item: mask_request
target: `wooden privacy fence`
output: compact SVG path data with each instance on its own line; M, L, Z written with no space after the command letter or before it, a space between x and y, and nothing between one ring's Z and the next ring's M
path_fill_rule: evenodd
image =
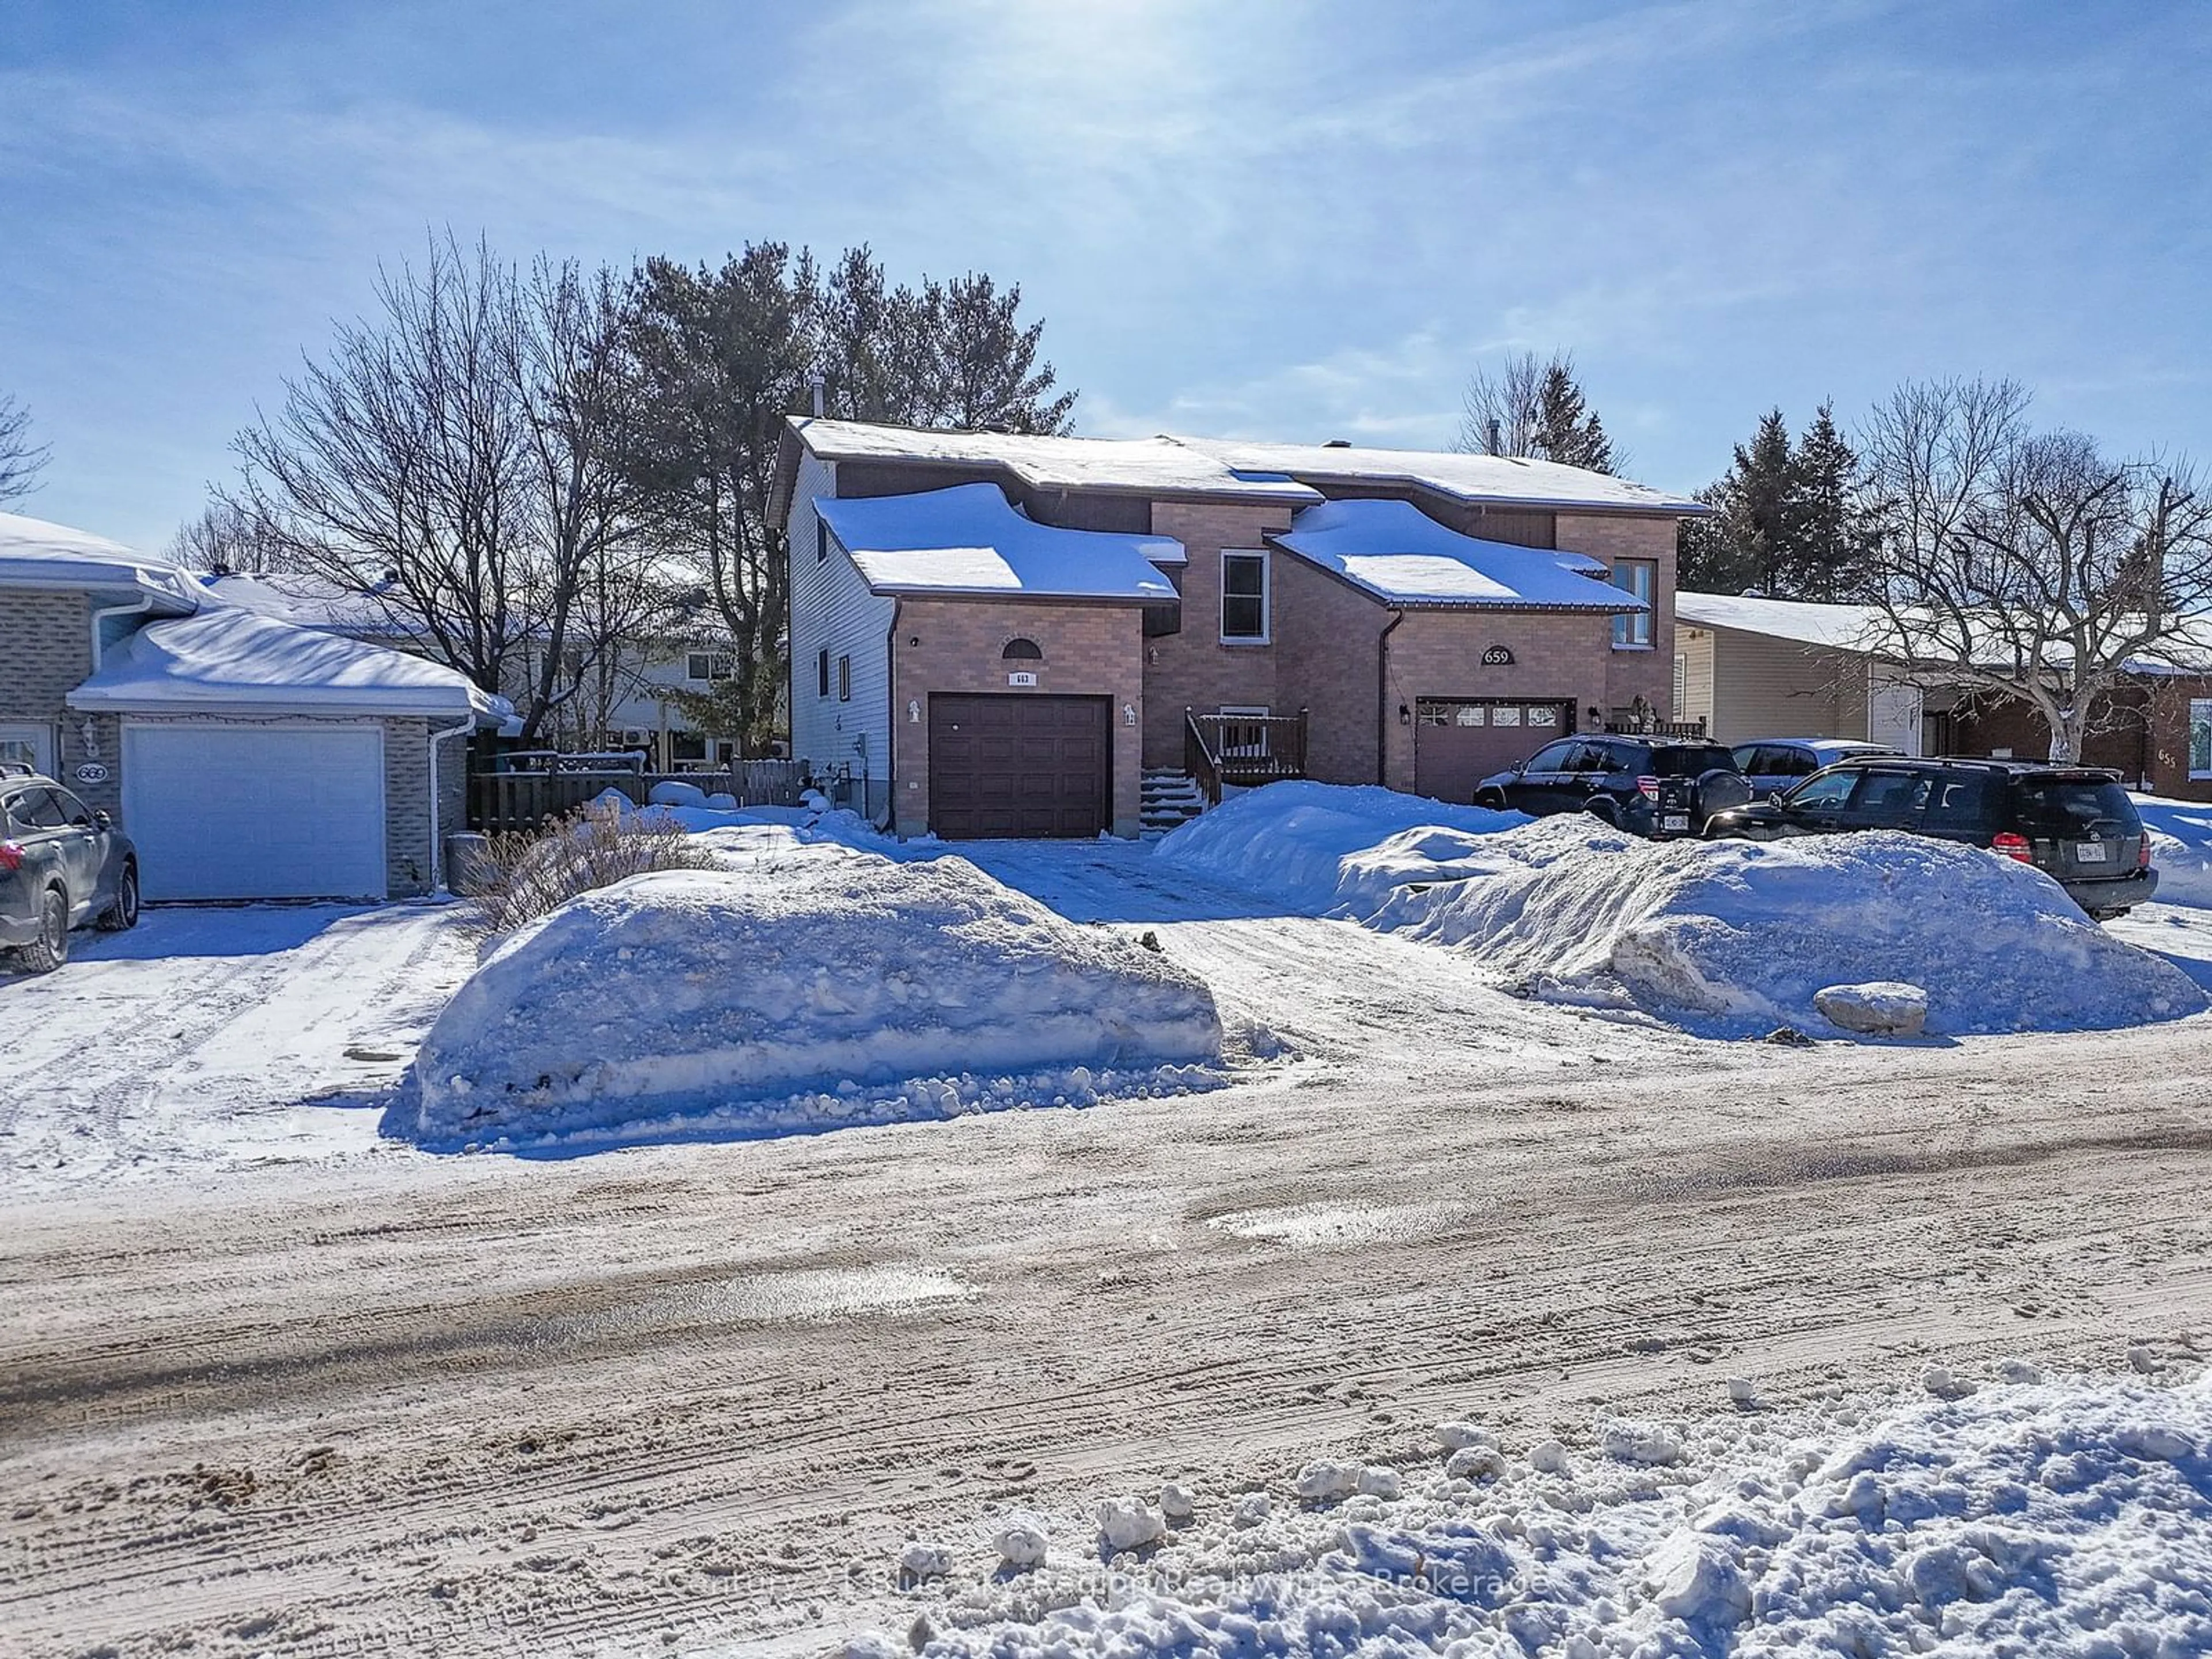
M724 771L651 774L629 770L474 772L468 776L468 823L470 829L485 833L535 830L612 788L641 806L647 802L652 787L664 781L693 785L707 793L734 795L740 806L799 805L802 763L787 760L740 761Z

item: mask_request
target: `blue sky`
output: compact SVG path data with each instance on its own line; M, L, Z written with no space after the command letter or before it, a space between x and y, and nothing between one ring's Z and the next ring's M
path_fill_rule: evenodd
M872 246L899 276L982 269L1021 284L1088 434L1157 432L1443 445L1468 371L1511 349L1566 347L1638 477L1680 489L1708 481L1767 406L1801 423L1824 395L1847 422L1901 378L2007 373L2034 387L2042 419L2098 433L2114 450L2180 449L2212 459L2212 5L2011 3L1559 5L1135 0L821 0L821 3L224 3L222 0L7 0L0 7L0 382L29 404L54 459L26 509L156 549L230 469L229 439L340 317L366 309L377 264L416 253L431 226L488 234L499 250L627 264L647 252L711 260L750 240Z

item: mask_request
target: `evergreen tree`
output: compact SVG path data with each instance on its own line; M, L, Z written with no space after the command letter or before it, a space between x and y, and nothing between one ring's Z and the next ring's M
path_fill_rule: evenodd
M1860 471L1858 457L1833 422L1832 402L1824 401L1800 441L1795 461L1796 483L1788 586L1796 597L1830 603L1851 599L1863 588L1872 559L1869 541L1854 496Z
M1546 459L1609 475L1616 469L1613 447L1596 414L1588 409L1584 394L1571 373L1571 358L1555 356L1546 370L1538 397L1536 451Z

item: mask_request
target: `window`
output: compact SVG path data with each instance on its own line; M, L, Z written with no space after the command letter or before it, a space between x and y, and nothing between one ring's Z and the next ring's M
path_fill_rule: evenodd
M1009 661L1042 661L1043 657L1042 650L1034 641L1020 636L1008 641L1002 651L1002 659Z
M68 818L55 791L47 787L36 787L19 795L9 804L9 817L19 826L27 830L58 829L66 825Z
M1793 808L1838 809L1848 799L1858 780L1854 771L1844 770L1819 775L1800 786L1787 797L1787 804Z
M2193 779L2212 777L2212 700L2192 700L2189 706L2189 775Z
M826 647L819 651L817 658L817 695L825 699L830 694L830 653Z
M1615 562L1611 571L1611 584L1650 606L1655 602L1656 562L1649 560L1621 559ZM1649 648L1653 643L1652 613L1649 608L1638 612L1616 614L1613 620L1613 644L1617 648Z
M1525 769L1529 772L1554 772L1570 769L1573 752L1579 745L1571 740L1553 744L1540 750L1525 763Z
M817 516L816 524L817 563L826 562L829 544L829 537L825 521Z
M66 822L73 826L89 827L94 823L92 810L76 796L66 790L56 789L52 793L55 800Z
M1268 560L1264 553L1224 552L1221 559L1222 578L1220 635L1221 641L1246 644L1266 644L1269 641L1268 588Z
M724 653L693 652L687 654L687 678L696 684L729 680L733 675L732 655Z
M850 701L852 693L851 659L849 655L839 656L837 665L838 696L841 701Z

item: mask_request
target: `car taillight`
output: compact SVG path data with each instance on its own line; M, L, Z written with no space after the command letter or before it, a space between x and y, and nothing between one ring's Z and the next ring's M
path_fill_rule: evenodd
M0 842L0 872L13 872L20 869L26 857L26 849L20 844L12 841Z
M2031 846L2027 839L2014 832L2001 832L1995 836L1990 845L1991 850L2020 862L2030 863L2033 860Z
M2139 837L2138 868L2147 870L2152 866L2152 848L2148 836L2146 831Z
M1646 799L1656 803L1659 799L1660 793L1659 780L1655 776L1638 776L1636 781L1638 790Z

